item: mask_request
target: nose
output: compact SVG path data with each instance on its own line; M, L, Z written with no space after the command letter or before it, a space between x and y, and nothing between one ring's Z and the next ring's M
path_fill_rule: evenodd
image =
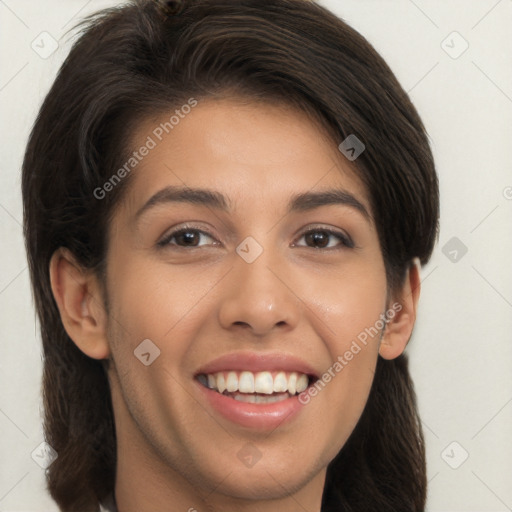
M219 309L219 322L223 328L232 331L249 332L255 336L262 337L277 329L287 331L295 328L300 318L301 301L294 292L294 283L290 272L285 272L283 261L275 257L271 258L269 250L264 250L262 254L250 264L236 254L233 270L229 274L229 279Z

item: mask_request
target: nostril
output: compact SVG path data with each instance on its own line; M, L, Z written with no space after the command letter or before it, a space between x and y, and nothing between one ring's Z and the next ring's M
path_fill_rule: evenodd
M249 327L249 324L245 322L241 321L237 321L233 323L235 324L233 325L238 325L246 327Z

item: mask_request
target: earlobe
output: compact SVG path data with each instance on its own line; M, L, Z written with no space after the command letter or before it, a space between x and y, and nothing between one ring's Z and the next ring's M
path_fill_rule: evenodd
M420 282L420 262L416 257L412 262L407 272L402 289L388 309L388 316L389 320L386 326L379 350L379 354L385 359L394 359L403 353L411 336L416 318L417 305L419 298L421 285Z
M106 333L106 315L99 283L96 276L91 272L84 269L79 265L70 251L64 248L59 248L52 256L49 269L52 291L60 313L62 323L67 333L80 350L90 357L97 359L107 359L110 353Z

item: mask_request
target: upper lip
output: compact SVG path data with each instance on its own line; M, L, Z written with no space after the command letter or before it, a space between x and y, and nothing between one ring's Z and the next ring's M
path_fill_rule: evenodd
M245 352L236 352L221 356L209 362L202 366L196 371L195 376L202 374L211 374L224 371L249 371L253 372L270 371L282 371L303 373L318 379L318 373L306 362L297 357L288 354L276 352L269 353Z

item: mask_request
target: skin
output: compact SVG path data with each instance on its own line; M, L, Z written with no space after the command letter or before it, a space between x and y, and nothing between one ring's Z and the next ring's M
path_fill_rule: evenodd
M106 284L108 315L97 277L78 266L70 253L62 248L54 254L50 268L53 289L67 333L84 353L96 359L108 359L118 444L118 462L115 495L120 512L175 510L260 511L319 511L327 466L353 431L367 400L378 355L391 360L402 353L412 333L419 293L418 266L410 266L402 289L388 297L384 263L366 191L347 161L321 127L304 114L287 107L232 99L202 101L138 165L110 226ZM279 351L305 359L320 375L348 350L359 333L372 326L396 300L401 306L400 312L293 418L270 433L238 426L208 407L191 380L199 367L219 356L241 350L260 352ZM209 188L228 196L233 210L226 212L196 204L167 202L148 209L136 219L136 213L153 194L170 185ZM369 219L347 204L325 205L310 211L287 213L287 204L292 194L341 188L356 197L370 213ZM164 248L156 245L171 232L187 224L208 234L198 234L195 248L174 237ZM134 350L146 338L160 348L160 356L147 367L134 356ZM247 263L234 250L249 235L264 249L253 263ZM334 235L318 243L303 234L324 228L349 234L356 247L347 247ZM133 148L139 148L165 117L143 123L133 137ZM236 455L249 442L257 447L262 458L249 469Z

